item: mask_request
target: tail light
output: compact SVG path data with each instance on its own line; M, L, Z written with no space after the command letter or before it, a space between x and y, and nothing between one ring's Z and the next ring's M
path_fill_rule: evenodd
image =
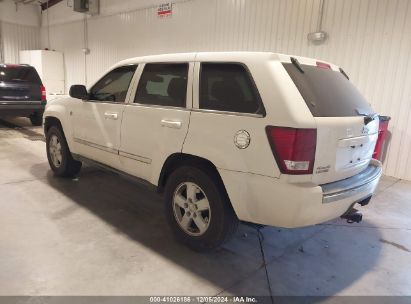
M296 175L307 174L312 174L314 165L317 139L317 133L316 129L297 129L293 128L268 126L266 130L268 138L272 151L280 170L284 174Z
M42 86L41 84L40 88L41 94L41 101L46 101L46 89L43 84Z

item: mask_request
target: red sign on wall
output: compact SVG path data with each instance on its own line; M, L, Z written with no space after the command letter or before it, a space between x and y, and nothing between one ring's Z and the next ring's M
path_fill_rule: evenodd
M170 2L166 3L164 3L159 5L157 12L157 16L162 18L165 17L170 17L172 14L173 8L173 4Z

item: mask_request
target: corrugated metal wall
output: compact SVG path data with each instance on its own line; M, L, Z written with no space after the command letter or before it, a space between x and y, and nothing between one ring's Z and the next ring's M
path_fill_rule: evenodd
M0 27L1 31L0 36L2 40L3 59L5 63L19 63L19 51L21 50L40 49L40 28L35 26L22 25L5 22L1 22Z
M344 68L358 87L378 112L392 116L391 127L392 136L385 165L385 174L411 180L411 0L325 0L323 28L329 35L329 39L323 44L315 45L307 41L306 34L316 29L320 0L193 0L174 4L173 18L161 19L157 17L155 8L144 9L108 16L88 19L88 42L91 52L87 57L87 78L91 81L100 76L102 72L117 61L124 58L148 54L175 52L235 50L255 50L279 52L318 58L336 63ZM83 21L51 26L50 31L51 47L65 52L66 62L67 84L84 81L84 55L80 52L83 45ZM45 29L43 29L43 46L46 40Z
M85 57L82 51L84 43L84 27L83 22L73 22L64 24L54 25L50 30L50 45L48 42L47 28L43 27L41 33L42 43L42 47L49 47L56 50L64 52L65 72L65 82L67 86L66 91L68 92L70 85L78 83L82 84L86 83L85 72ZM103 62L99 65L109 66L107 63ZM93 56L100 52L93 53Z

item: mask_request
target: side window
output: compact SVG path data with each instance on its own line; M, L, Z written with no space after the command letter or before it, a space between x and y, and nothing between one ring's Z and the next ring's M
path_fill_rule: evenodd
M188 63L180 64L154 64L146 64L139 83L134 102L141 104L165 106L180 107L186 107L187 80L189 67Z
M261 114L265 112L259 95L250 74L243 65L234 63L202 63L200 77L200 96L199 105L200 109L206 109L231 112Z
M91 88L90 93L89 99L98 101L119 102L117 103L125 102L126 97L129 86L132 78L137 67L136 65L129 65L125 66L119 67L111 71L107 74L101 79Z

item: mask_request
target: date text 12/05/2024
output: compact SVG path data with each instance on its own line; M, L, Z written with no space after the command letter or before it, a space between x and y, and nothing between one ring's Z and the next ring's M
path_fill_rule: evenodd
M194 297L188 296L170 296L172 297L166 296L157 297L150 297L150 303L258 303L258 301L255 297L239 296L234 296L230 297L226 296L208 297L209 296L198 296Z

